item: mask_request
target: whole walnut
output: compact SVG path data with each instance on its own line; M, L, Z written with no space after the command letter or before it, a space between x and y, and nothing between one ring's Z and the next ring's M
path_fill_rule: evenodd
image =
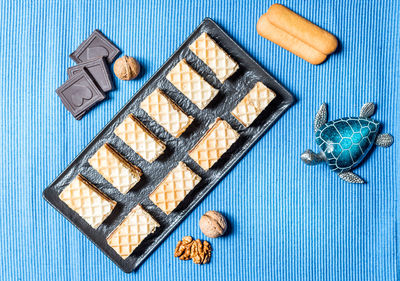
M207 211L201 218L199 222L199 225L202 232L208 237L212 238L216 238L223 235L226 232L227 228L227 223L223 215L218 212L214 211Z
M133 57L127 56L123 56L119 58L115 61L114 68L114 72L117 77L122 80L131 80L137 77L140 71L140 64Z

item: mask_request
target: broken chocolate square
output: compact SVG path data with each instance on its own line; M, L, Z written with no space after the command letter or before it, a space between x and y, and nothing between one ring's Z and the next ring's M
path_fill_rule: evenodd
M112 63L119 54L120 50L106 37L98 30L95 30L84 42L80 44L74 52L69 55L75 62L79 63L87 61L96 58L105 57L108 63Z
M81 72L83 68L87 69L99 87L100 87L104 93L113 89L113 82L108 65L106 60L103 56L102 58L98 58L83 62L76 65L68 68L68 73L69 79L76 74Z
M105 99L105 94L101 89L97 87L94 81L86 69L83 69L82 71L66 81L66 82L57 89L56 92L58 94L67 110L71 112L74 117L78 120L93 106L98 102Z

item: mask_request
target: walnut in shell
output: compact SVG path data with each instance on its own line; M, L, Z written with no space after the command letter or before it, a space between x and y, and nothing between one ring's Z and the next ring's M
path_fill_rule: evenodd
M201 218L199 222L199 225L202 232L208 237L212 238L216 238L223 235L226 232L227 228L227 223L223 215L218 212L214 211L207 211Z
M122 80L131 80L137 77L140 71L140 64L133 57L127 56L122 56L121 58L117 59L114 65L114 72L117 77Z

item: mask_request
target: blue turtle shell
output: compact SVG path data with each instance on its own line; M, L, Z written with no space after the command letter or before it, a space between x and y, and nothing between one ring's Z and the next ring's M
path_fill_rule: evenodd
M327 122L316 131L316 141L320 148L325 154L329 167L334 171L339 173L348 171L360 163L369 151L374 143L379 131L380 123L370 118L360 117L350 118L343 118L333 121Z

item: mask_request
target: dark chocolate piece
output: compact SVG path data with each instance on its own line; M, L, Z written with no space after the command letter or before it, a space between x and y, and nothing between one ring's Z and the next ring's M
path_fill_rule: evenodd
M98 58L87 61L68 68L67 73L68 71L68 77L71 78L75 75L81 72L84 68L89 71L89 72L97 84L102 90L104 92L111 91L114 87L113 82L107 62L105 58Z
M93 106L98 102L105 99L105 95L101 89L97 86L87 70L83 69L82 71L66 81L66 82L57 89L56 92L58 94L67 110L71 112L74 117L78 120Z
M83 42L82 42L74 52L70 54L70 58L74 60L75 62L79 63L87 61L96 58L105 57L108 63L112 63L119 54L120 50L106 37L98 30L96 30Z

